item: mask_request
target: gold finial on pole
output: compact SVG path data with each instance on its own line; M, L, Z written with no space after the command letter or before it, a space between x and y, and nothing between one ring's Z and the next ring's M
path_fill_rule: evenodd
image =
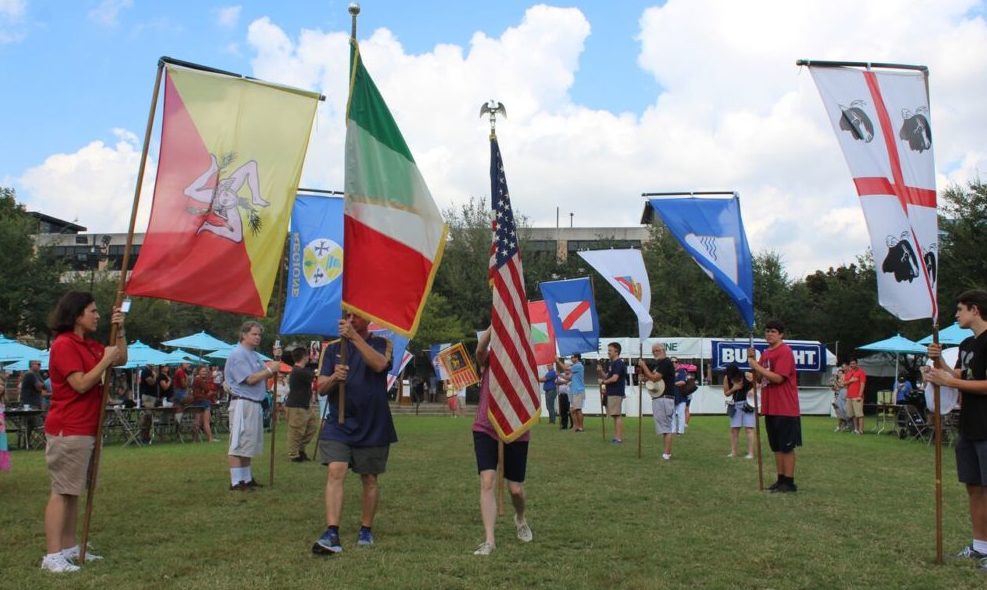
M491 99L490 101L482 105L480 111L480 116L489 115L490 129L491 138L495 136L496 117L498 113L506 118L507 116L506 109L503 103Z

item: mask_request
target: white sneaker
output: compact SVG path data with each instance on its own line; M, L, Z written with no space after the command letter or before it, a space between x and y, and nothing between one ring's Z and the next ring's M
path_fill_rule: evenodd
M732 452L725 456L728 458L734 458L736 457L735 453Z
M515 513L514 520L518 539L523 542L530 542L533 538L533 534L528 524L524 521L518 521L517 515Z
M494 551L495 547L492 543L484 542L473 552L473 555L481 556L485 556L490 555Z
M745 455L744 458L745 459L749 460L754 458L754 455L749 453Z
M672 457L672 455L667 453L663 453L662 455L662 459L665 461L669 461Z
M69 562L62 553L57 553L50 555L45 555L41 565L41 569L54 573L68 573L80 571L80 567Z
M80 547L77 545L73 547L62 551L62 555L67 559L75 561L78 561L80 554ZM90 546L86 553L86 562L94 561L103 559L103 557L94 553L93 552Z

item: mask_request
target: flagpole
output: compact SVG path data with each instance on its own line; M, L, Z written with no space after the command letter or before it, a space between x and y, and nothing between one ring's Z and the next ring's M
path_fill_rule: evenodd
M122 305L128 272L136 220L154 120L163 71L165 66L164 61L159 61L153 89L150 110L146 125L145 135L137 177L126 243L123 255L119 283L113 308L117 309ZM80 564L85 562L96 487L101 456L105 411L109 398L111 385L109 377L111 367L103 375L103 389L98 413L99 417L87 484L87 494L80 545ZM114 345L119 335L117 324L111 324L109 345Z
M639 412L638 435L638 458L642 458L643 421L643 382L641 378L641 373L639 367L638 370L638 407ZM639 358L643 360L643 341L639 339Z
M870 69L873 68L896 69L911 70L924 72L928 73L928 67L920 65L885 63L839 61L834 61L798 59L795 64L799 66L832 67L857 67Z
M348 11L351 16L351 44L355 46L357 42L356 32L357 30L357 18L360 12L360 5L356 2L351 2L348 7ZM338 385L338 424L343 426L345 419L345 380ZM346 366L348 359L348 343L345 338L340 337L339 342L340 351L339 354L339 364ZM358 59L358 53L357 57L352 60L350 76L351 81L350 86L350 94L347 104L347 120L349 115L349 101L352 97L352 81L355 75L356 67L355 59ZM345 294L345 279L346 273L344 272L341 277L341 291Z
M273 408L271 426L271 437L269 471L269 486L274 487L276 432L278 400L278 382L280 375L280 365L283 361L278 353L284 351L281 346L280 327L283 315L283 305L286 255L287 251L287 238L279 265L275 310L276 310L275 323L277 331L273 352L278 366L275 375Z
M758 491L764 491L763 471L762 450L760 435L759 404L760 385L759 382L755 382L754 391L755 435L756 456L758 471ZM753 349L754 343L753 330L749 334L749 347Z
M935 505L936 555L935 564L943 565L943 511L942 488L942 424L940 410L940 388L939 384L933 384L934 412L935 478ZM933 344L939 345L939 328L937 318L933 322Z

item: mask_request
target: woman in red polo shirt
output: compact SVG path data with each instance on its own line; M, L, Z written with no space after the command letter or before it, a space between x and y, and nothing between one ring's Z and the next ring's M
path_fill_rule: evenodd
M80 550L75 539L79 497L85 486L99 420L103 374L113 365L124 364L128 358L123 328L124 315L115 309L111 321L119 326L116 345L107 347L85 336L96 331L100 316L91 293L74 291L64 294L48 318L49 328L57 335L50 349L49 368L52 385L50 408L45 421L46 445L46 461L51 484L51 491L45 513L45 531L47 543L47 553L42 562L42 569L58 573L72 572L81 569L71 561L78 558ZM87 550L86 561L100 558Z

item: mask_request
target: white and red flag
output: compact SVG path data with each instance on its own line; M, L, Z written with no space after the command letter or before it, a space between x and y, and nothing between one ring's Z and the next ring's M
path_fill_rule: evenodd
M865 68L809 64L811 71L851 172L868 227L877 274L880 305L902 320L937 318L936 286L938 262L938 244L937 201L928 90L928 74L926 69L897 69L876 71Z
M639 339L642 343L650 336L653 326L653 319L650 314L651 292L649 280L641 251L633 249L610 249L577 252L581 257L606 279L608 283L616 289L636 314L639 326Z
M501 157L496 137L491 135L491 166L492 240L489 263L489 279L492 287L491 336L489 351L490 420L503 442L512 442L536 423L540 415L540 389L534 352L529 336L531 332L519 242Z

